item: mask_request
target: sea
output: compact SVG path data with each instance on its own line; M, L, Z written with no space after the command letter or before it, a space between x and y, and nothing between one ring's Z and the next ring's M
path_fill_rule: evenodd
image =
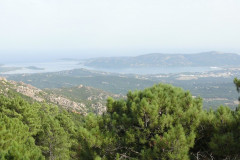
M39 73L55 72L62 71L77 69L85 69L99 71L115 73L126 74L140 74L144 75L149 74L168 74L173 73L194 72L206 72L210 71L221 70L221 68L217 67L157 67L137 68L124 68L118 69L114 68L93 68L85 66L81 62L77 61L61 60L56 60L58 61L44 62L38 62L32 63L28 62L22 63L10 63L1 65L0 67L7 68L15 68L15 70L5 72L1 72L1 70L0 69L0 74L10 74Z

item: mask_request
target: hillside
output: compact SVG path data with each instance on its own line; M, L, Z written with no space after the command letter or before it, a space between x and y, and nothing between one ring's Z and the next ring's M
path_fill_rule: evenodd
M130 90L142 89L150 86L158 82L153 81L143 78L139 78L135 75L128 75L116 74L104 72L99 72L90 70L82 69L76 69L72 70L48 73L30 74L22 74L8 75L4 75L9 79L17 81L21 81L32 85L42 89L46 88L50 88L52 89L56 88L69 87L73 87L81 85L88 86L101 89L108 92L118 94L122 94L124 95Z
M32 86L7 80L4 78L0 78L0 86L1 90L0 101L0 159L4 160L17 159L31 160L58 159L70 160L81 159L93 159L98 160L103 159L107 160L118 159L174 159L178 160L217 159L240 159L239 141L239 121L240 112L239 108L232 110L228 107L221 106L214 110L202 110L202 99L193 97L190 92L174 86L165 84L158 84L140 91L129 92L125 99L116 100L112 98L108 98L107 107L105 114L99 115L89 114L85 116L64 110L57 106L45 103L30 103L24 98L15 95L11 95L11 91L17 90L29 96L30 92L33 97L40 98L37 95L44 92ZM80 86L76 91L84 90L92 90L87 87ZM236 88L240 86L240 80L235 79ZM40 101L43 99L34 99Z
M21 81L25 83L30 84L38 88L43 89L48 88L53 89L60 88L73 88L81 85L85 86L89 86L103 90L111 93L125 95L129 90L133 90L132 91L146 88L152 86L153 84L164 83L172 84L176 86L181 87L192 92L193 96L199 96L203 98L204 102L204 107L208 108L211 107L215 108L221 104L227 105L235 109L237 102L237 97L235 87L233 83L233 79L240 76L240 68L231 68L222 70L200 73L191 73L169 74L143 75L121 74L116 74L104 72L100 72L89 70L83 69L79 69L66 71L47 73L29 74L4 75L9 79L16 81Z
M240 64L240 55L231 53L222 53L213 51L211 52L207 52L195 54L165 54L157 53L149 54L133 57L113 57L99 58L89 59L82 63L86 66L96 68L124 68L137 67L135 68L142 67L211 67L216 66L214 67L231 66L239 66Z
M9 92L13 92L30 101L35 101L45 103L45 102L53 104L58 105L66 109L85 115L90 112L92 112L98 114L102 114L106 109L106 99L110 96L116 98L123 97L115 94L111 94L107 92L97 89L80 85L77 87L57 89L48 89L42 90L31 85L23 83L24 82L18 82L4 78L0 77L0 93L5 95L9 95Z
M88 111L88 112L92 112L97 114L101 114L106 111L106 105L107 99L108 97L112 97L116 99L122 98L124 97L118 94L114 94L98 89L91 87L80 85L79 86L68 88L69 87L50 89L44 89L45 92L51 95L56 95L61 97L65 97L70 100L75 102L84 104Z

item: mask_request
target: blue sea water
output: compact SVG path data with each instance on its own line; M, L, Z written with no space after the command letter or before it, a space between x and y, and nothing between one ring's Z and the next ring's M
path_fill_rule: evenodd
M1 73L2 74L12 74L33 73L37 73L56 72L66 70L79 69L81 68L93 70L108 72L116 73L131 74L167 74L172 73L193 72L205 72L209 71L218 70L222 68L214 67L161 67L141 68L125 68L121 69L101 68L90 68L85 66L81 64L79 64L79 61L70 61L58 60L60 61L45 62L25 63L11 63L3 65L2 67L19 67L20 69L12 71ZM42 68L42 70L40 70L28 69L29 66L33 66L38 68Z
M17 70L1 73L4 74L14 74L31 73L41 73L52 72L56 72L66 70L70 70L74 69L83 68L79 65L77 64L80 62L70 61L54 61L50 62L42 62L28 63L30 62L22 63L9 63L2 66L3 67L19 67L19 69ZM41 69L38 70L34 69L30 69L26 67L33 66Z

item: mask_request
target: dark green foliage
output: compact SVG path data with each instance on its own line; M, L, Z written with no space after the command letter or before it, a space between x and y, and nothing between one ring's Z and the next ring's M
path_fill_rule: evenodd
M41 121L41 125L42 123L41 129L36 136L36 142L40 147L41 148L44 155L51 160L56 159L69 159L69 151L70 145L67 133L64 129L65 128L61 127L60 123L56 118L58 114L58 109L50 106L47 106L43 108L43 112L40 112L42 118Z
M92 159L96 158L109 159L174 159L178 160L191 159L240 159L240 151L240 111L234 111L224 106L219 107L216 111L211 110L207 111L203 111L201 107L201 99L191 97L189 93L177 88L167 85L160 84L143 91L129 92L127 96L127 100L118 100L108 99L108 109L106 114L102 117L98 117L91 115L86 118L84 125L79 131L79 141L83 149L78 153L85 159Z
M236 86L238 92L240 92L240 79L234 78L234 83Z
M202 111L202 100L199 98L193 98L191 94L180 89L169 85L159 84L141 91L129 92L126 100L116 100L109 98L107 102L107 112L102 116L90 114L85 117L77 114L71 113L52 105L35 103L30 103L20 97L10 93L9 97L0 96L0 160L38 160L47 159L54 160L81 159L92 160L133 159L164 160L213 159L240 159L240 109L232 110L225 106L221 106L216 110ZM239 80L234 80L237 87Z
M39 147L35 145L35 141L31 135L30 128L26 125L25 125L17 118L12 118L8 117L2 113L0 113L0 159L5 159L24 160L40 159L39 160L44 159L44 158L41 153L41 151Z
M2 96L0 98L0 159L24 159L22 160L29 159L70 159L76 155L76 151L75 147L77 143L75 136L76 136L76 130L75 125L69 116L70 116L66 111L60 112L58 107L45 104L29 104L28 102L17 96L12 95L12 99Z
M83 69L76 69L74 70L64 71L60 72L32 74L25 74L7 75L7 78L12 80L21 81L42 89L46 88L50 88L75 87L79 85L90 86L104 90L113 93L125 95L129 90L141 90L145 88L150 87L155 84L160 82L164 83L168 83L185 89L191 91L192 95L199 96L203 98L203 107L208 109L213 106L215 110L220 105L227 105L232 108L235 108L235 104L233 103L236 99L238 97L235 92L235 87L232 83L233 76L220 78L219 79L218 75L224 75L229 72L235 76L240 76L240 73L227 69L217 71L213 71L204 73L202 78L201 73L189 73L158 75L135 75L108 73L94 71ZM198 79L188 80L177 80L183 74L190 75L190 76L194 75ZM70 99L77 100L76 95L69 95ZM68 97L68 95L64 94L63 95ZM218 77L212 77L212 75L216 76Z
M238 111L233 111L228 108L229 107L220 106L216 111L212 111L206 112L202 115L200 124L197 131L198 131L198 135L195 141L195 146L193 150L193 155L195 155L195 157L201 158L205 159L213 157L217 159L239 159L240 157L240 127L239 129L240 121L240 112Z
M193 99L189 92L185 92L179 88L175 88L169 85L164 85L160 84L147 89L143 91L129 92L127 96L127 100L122 100L114 101L113 99L109 99L107 105L107 113L102 118L102 120L98 120L100 126L96 126L96 120L91 120L91 125L87 125L91 134L98 135L99 137L103 137L102 142L92 141L94 145L88 145L96 150L96 148L100 146L102 150L97 154L108 159L122 158L131 159L189 159L188 152L190 148L194 146L194 140L196 135L195 130L199 123L199 114L201 114L201 108L202 106L201 99Z
M240 93L240 79L234 78L234 83L236 87L238 93ZM238 100L239 100L240 103L240 95Z
M83 125L84 126L79 127L78 134L79 148L78 157L82 158L83 159L93 159L98 158L98 154L104 152L103 144L105 141L105 144L109 144L111 143L107 143L108 137L105 137L99 127L99 123L103 122L101 117L98 117L92 114L91 114L86 117L85 122Z

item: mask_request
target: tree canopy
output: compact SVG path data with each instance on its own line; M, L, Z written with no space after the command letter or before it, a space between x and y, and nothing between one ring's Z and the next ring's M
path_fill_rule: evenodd
M167 84L158 84L141 91L128 92L126 99L115 100L110 97L107 101L107 112L102 115L89 114L85 116L69 112L59 107L44 103L33 103L14 95L0 95L0 160L30 160L34 159L41 160L45 159L54 160L82 159L97 160L127 159L172 160L225 159L240 159L240 109L231 110L226 106L221 106L216 110L202 110L202 99L197 97L193 97L190 92ZM239 79L233 79L238 91L239 91Z
M240 93L240 79L236 78L234 78L234 83L236 87L238 93ZM240 100L240 95L239 97L239 102Z

